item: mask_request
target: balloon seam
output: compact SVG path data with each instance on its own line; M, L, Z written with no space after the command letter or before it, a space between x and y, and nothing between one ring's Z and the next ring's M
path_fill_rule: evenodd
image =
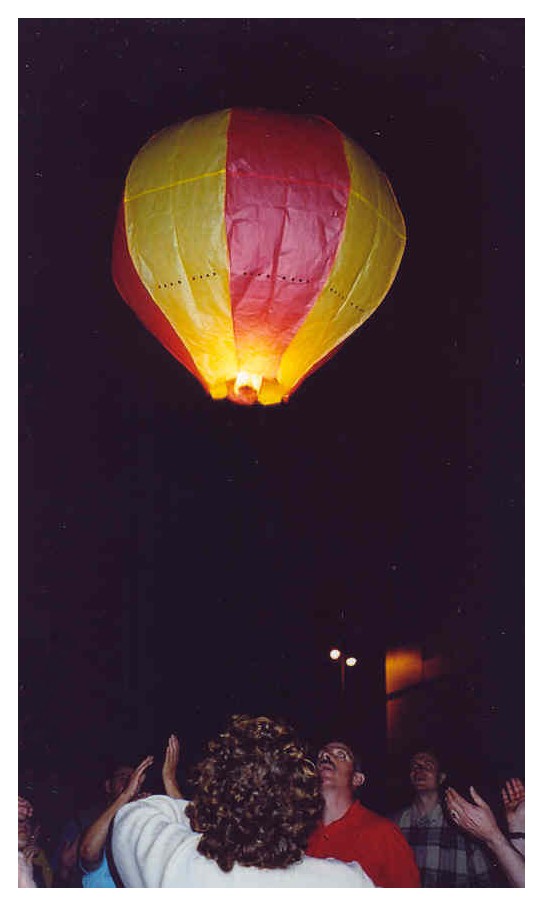
M179 180L169 184L155 187L145 190L135 195L129 197L125 196L124 200L125 204L131 202L149 194L170 189L178 186L210 177L218 176L225 173L225 169L221 169L213 172L201 174L200 175Z
M353 190L351 191L352 196L366 204L375 214L380 219L384 221L393 231L398 237L405 240L406 238L406 234L399 231L390 220L383 215L369 200L360 194Z

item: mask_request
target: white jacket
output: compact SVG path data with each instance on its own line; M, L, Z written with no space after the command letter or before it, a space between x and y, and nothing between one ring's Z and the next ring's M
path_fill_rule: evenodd
M184 811L188 802L159 794L127 804L115 816L112 838L112 850L115 863L125 887L130 888L279 887L333 888L348 887L374 887L373 883L357 863L343 863L333 859L318 859L305 856L298 862L284 869L263 869L235 864L231 872L223 872L216 862L200 854L196 849L201 835L193 832Z

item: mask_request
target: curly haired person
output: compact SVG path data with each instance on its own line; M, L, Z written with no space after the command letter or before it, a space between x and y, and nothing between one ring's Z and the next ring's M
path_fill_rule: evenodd
M321 815L322 805L317 771L290 728L267 717L238 716L232 717L225 731L208 744L208 753L195 770L195 793L191 802L166 796L154 796L123 806L114 820L112 847L115 864L126 887L374 887L373 883L358 865L311 858L303 854L308 840Z

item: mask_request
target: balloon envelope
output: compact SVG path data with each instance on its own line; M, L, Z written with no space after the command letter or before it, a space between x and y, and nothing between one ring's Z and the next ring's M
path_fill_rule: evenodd
M196 376L214 399L227 397L235 402L271 404L286 401L295 388L370 316L384 298L396 274L405 246L405 223L389 181L365 151L324 118L273 113L261 110L230 109L194 118L159 132L142 147L130 166L119 211L113 246L113 277L118 290L143 323L178 360Z

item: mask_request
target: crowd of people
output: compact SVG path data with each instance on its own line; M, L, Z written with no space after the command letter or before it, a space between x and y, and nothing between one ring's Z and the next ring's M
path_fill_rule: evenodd
M180 747L177 736L169 736L161 769L164 793L153 794L145 789L146 777L154 756L148 755L137 765L117 765L104 784L104 802L85 816L67 824L50 859L39 844L40 828L31 802L19 795L19 887L423 887L524 887L524 786L519 778L510 778L500 791L504 815L498 817L472 786L467 799L448 785L437 755L431 751L415 751L410 761L411 803L387 818L363 806L364 768L357 751L345 740L324 741L315 758L287 724L268 718L236 715L218 737L208 743L206 755L195 768L190 800L184 797L178 782Z

